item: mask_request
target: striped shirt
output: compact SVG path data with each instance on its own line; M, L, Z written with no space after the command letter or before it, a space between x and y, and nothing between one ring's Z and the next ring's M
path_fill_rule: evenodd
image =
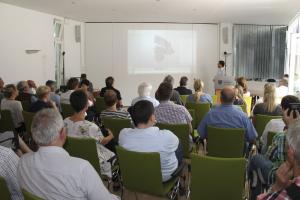
M10 149L2 146L0 146L0 176L4 178L6 182L11 195L11 199L14 200L22 200L23 198L22 191L21 193L20 187L17 180L17 167L19 159L17 155Z
M131 118L130 114L126 111L122 110L112 111L105 110L101 112L100 117L101 118L108 117L122 119L131 119Z

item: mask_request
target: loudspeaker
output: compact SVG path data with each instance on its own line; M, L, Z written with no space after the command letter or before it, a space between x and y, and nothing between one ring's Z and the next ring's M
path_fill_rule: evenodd
M228 44L229 37L228 39L229 35L229 30L228 26L224 27L222 29L222 38L223 44Z
M81 26L79 25L75 25L75 41L78 43L82 42L81 41Z

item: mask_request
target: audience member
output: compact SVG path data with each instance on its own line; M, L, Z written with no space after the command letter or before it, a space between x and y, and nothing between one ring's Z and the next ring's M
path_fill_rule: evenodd
M32 80L27 80L28 86L29 86L29 90L28 90L30 94L35 95L36 94L36 90L37 88L36 83Z
M64 122L67 129L68 136L77 137L90 137L96 139L97 141L98 156L99 158L101 169L101 174L111 177L111 166L108 160L114 157L114 153L107 149L104 145L108 144L113 138L112 132L108 131L108 136L104 137L99 127L95 124L89 121L85 120L85 114L88 108L88 98L85 92L81 90L77 90L72 93L70 97L70 101L71 105L75 112L72 116L65 119Z
M67 83L67 88L68 90L64 93L61 94L61 103L68 104L70 104L70 96L73 92L79 88L79 80L76 78L70 78Z
M2 78L0 76L0 103L1 101L4 97L4 92L3 94L4 90L3 92L4 88L4 82Z
M182 76L184 77L181 77L179 84L180 86L174 89L181 95L188 95L192 94L192 90L191 90L186 87L187 86L188 78L186 76Z
M195 94L188 95L187 102L197 103L198 102L204 103L208 103L212 104L212 97L210 95L203 92L204 86L204 82L199 79L195 79L194 82L194 86Z
M119 108L123 107L121 94L118 90L114 88L114 78L110 76L111 77L107 77L105 80L106 87L102 88L100 92L100 97L104 97L104 93L105 94L107 90L112 90L116 93L117 97L117 108Z
M240 85L236 85L234 89L235 91L235 98L233 104L236 105L246 105L246 103L243 96L243 89Z
M92 82L87 79L87 75L83 73L84 74L81 74L80 82L81 81L82 82L84 80L88 80L89 81L89 85L88 90L90 93L93 93L94 90Z
M264 154L258 154L252 157L249 163L248 170L249 178L251 182L251 196L253 200L255 199L258 194L262 192L261 184L270 185L275 182L275 175L276 171L281 164L286 161L286 156L287 154L285 146L286 137L286 133L281 130L273 137L272 144L268 148L267 152ZM290 108L289 104L299 102L298 98L290 96L286 96L288 97L283 98L282 103L283 113L283 120L287 129L289 129L290 125L294 122L293 115L292 110L288 109Z
M117 104L118 100L117 95L113 90L106 90L106 91L104 95L104 101L106 105L106 109L100 113L100 118L109 117L123 119L131 119L131 118L130 114L126 111L119 109L117 109Z
M34 118L32 124L32 136L34 140L39 146L39 148L37 152L24 155L20 159L17 172L18 181L21 187L31 193L43 199L89 199L94 200L99 199L103 199L107 200L112 199L118 199L117 197L109 193L98 174L89 162L79 158L71 157L63 148L67 135L63 120L59 112L53 109L44 109L37 113Z
M121 131L119 137L119 145L124 148L131 151L142 152L158 152L160 155L162 178L164 182L170 179L173 172L177 169L178 165L178 160L175 152L178 148L179 142L178 138L171 132L167 130L159 130L159 128L154 126L156 122L154 112L154 108L152 103L146 100L141 100L135 104L129 110L136 128L126 128Z
M229 87L225 87L221 92L220 101L221 99L221 105L215 107L210 110L205 116L202 121L199 125L197 130L200 135L201 139L207 139L207 126L212 126L222 128L241 128L245 129L245 140L249 143L253 143L257 137L257 133L253 125L250 120L244 112L240 109L233 105L233 102L235 97L233 88Z
M179 105L183 105L182 101L181 100L179 92L175 90L174 89L172 89L171 98L169 99ZM163 83L164 82L168 82L167 83L171 84L172 87L173 88L174 83L174 79L171 75L167 75L164 79ZM156 99L158 99L157 97L157 93L156 95Z
M273 83L266 83L264 87L264 94L263 103L260 103L256 104L253 110L253 119L255 123L255 115L259 114L262 115L271 115L278 116L282 115L282 113L281 106L276 104L275 99L275 87Z
M16 100L21 101L26 101L31 102L31 103L36 101L37 99L34 95L29 93L29 86L27 82L28 81L20 81L19 83L18 81L17 88L19 92L19 94L16 99Z
M17 178L17 169L19 158L11 149L1 146L0 147L0 177L3 177L5 180L10 193L11 197L12 200L23 200L23 196Z
M145 82L141 83L138 87L138 93L139 97L138 97L134 99L133 99L131 104L132 106L136 103L141 100L147 100L151 102L152 102L153 106L156 107L159 105L159 102L154 98L150 96L151 94L152 89L152 85L148 83Z
M250 92L248 91L247 80L246 81L245 77L239 77L238 79L237 77L236 83L237 81L237 85L241 86L243 90L243 97L250 97Z
M45 85L49 87L51 92L50 93L50 101L51 99L54 103L55 101L56 107L60 110L58 111L63 111L61 110L60 97L59 95L55 93L56 88L55 83L55 81L49 80L45 83L47 84Z
M80 83L80 88L87 94L88 98L88 110L86 111L87 115L85 118L87 120L92 122L93 121L98 121L97 115L97 111L95 105L95 101L93 93L92 93L89 91L90 83L87 79L83 79Z
M37 89L36 93L38 100L36 102L32 103L29 109L29 112L37 112L41 110L46 108L50 108L57 109L55 102L53 102L50 98L50 93L51 91L49 87L47 86L39 86Z

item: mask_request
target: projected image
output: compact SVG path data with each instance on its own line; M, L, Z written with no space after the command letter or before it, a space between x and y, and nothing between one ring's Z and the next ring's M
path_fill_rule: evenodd
M193 30L128 30L128 70L129 74L145 74L168 73L192 73L195 56L194 57L195 52L193 49Z

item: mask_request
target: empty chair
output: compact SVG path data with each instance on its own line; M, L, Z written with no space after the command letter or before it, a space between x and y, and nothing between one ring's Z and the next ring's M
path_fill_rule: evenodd
M62 115L64 119L72 115L73 115L74 111L71 105L69 104L61 103Z
M24 200L42 200L42 198L40 198L23 189L22 188L23 197L24 195Z
M192 155L191 163L192 167L191 172L191 200L222 200L220 199L229 200L239 200L243 199L245 178L245 170L246 160L243 158L221 158L204 156Z
M104 126L104 127L112 131L112 132L114 136L115 141L118 142L119 135L120 131L124 128L129 128L133 125L131 125L131 120L129 119L120 119L109 117L104 117L102 118L102 122Z
M278 119L283 117L281 116L273 116L265 115L261 115L257 114L259 115L255 115L255 119L254 126L257 132L258 136L258 138L260 138L268 122L272 119Z
M208 135L207 142L207 146L208 156L221 157L232 158L239 157L243 157L244 153L245 141L245 130L243 129L231 128L218 128L210 126L208 126L207 129Z
M11 198L11 196L7 186L7 184L4 178L2 177L0 177L0 194L1 200L10 200Z
M209 112L210 108L210 104L208 103L191 103L187 102L186 104L186 108L189 109L193 109L195 112L195 117L194 119L195 123L195 127L193 128L197 128L200 123L207 112Z
M167 182L162 183L162 178L160 161L160 157L159 153L144 153L138 152L128 151L123 148L118 146L116 149L119 161L123 186L130 191L144 193L156 196L164 197L168 196L170 199L174 199L176 197L179 184L179 177L176 175ZM122 196L123 194L123 187L122 189Z

